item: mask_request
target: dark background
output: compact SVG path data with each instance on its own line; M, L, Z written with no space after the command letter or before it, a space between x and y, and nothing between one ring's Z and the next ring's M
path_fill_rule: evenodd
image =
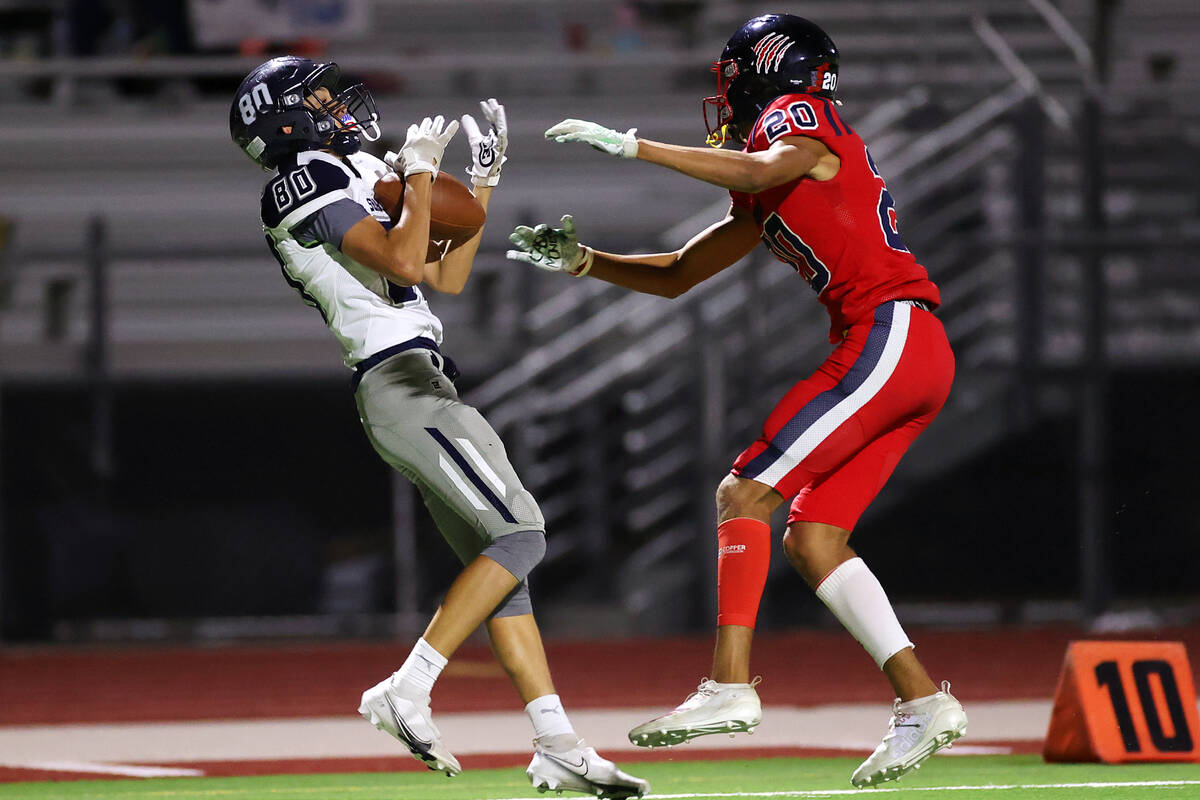
M2 561L7 564L4 631L8 638L48 638L57 619L315 614L322 611L323 571L332 563L387 550L390 537L389 475L366 441L347 385L294 382L264 384L191 381L177 384L118 386L115 395L114 437L117 472L109 487L100 487L82 468L71 474L62 466L87 464L71 431L87 429L91 409L86 392L66 387L12 387L4 393L5 429L3 491L9 501L5 527L22 535L9 537ZM1046 420L968 463L934 486L912 493L883 518L861 526L851 541L898 601L988 600L1015 606L1031 598L1068 600L1078 594L1077 498L1072 494L1076 429L1071 416ZM1103 538L1109 554L1114 597L1171 600L1192 596L1200 548L1193 409L1200 403L1200 373L1165 371L1119 372L1109 384L1113 475L1109 522ZM775 627L820 619L822 608L799 578L787 571L774 577L763 604L763 624ZM424 575L422 605L433 606L455 572L453 556L422 513L419 543ZM541 568L534 584L535 601L545 606L569 594L584 565L570 559ZM371 611L389 611L393 605L386 574L378 576ZM697 607L696 624L705 625L708 614Z
M264 175L228 141L229 100L244 74L285 51L339 62L348 80L364 80L378 100L385 137L369 150L397 149L408 124L427 115L477 113L479 98L497 96L509 109L510 154L466 292L429 299L446 328L445 350L464 370L458 389L492 421L548 520L549 550L531 586L547 634L613 636L708 630L714 609L713 490L777 399L827 355L826 318L806 286L762 249L678 299L659 300L506 262L510 230L573 213L585 243L618 252L671 250L726 213L728 194L678 174L544 141L543 130L565 117L582 117L667 142L702 144L701 100L715 88L709 67L734 29L766 8L754 3L665 0L345 0L337 5L229 0L150 2L12 0L0 6L0 104L8 112L0 165L0 559L0 639L25 641L166 640L312 635L407 636L421 629L458 567L408 486L396 480L366 442L334 341L280 277L255 215ZM951 401L906 458L851 540L892 596L906 625L1065 622L1107 631L1196 622L1200 601L1193 570L1200 538L1200 492L1195 491L1200 365L1200 6L1169 0L1058 0L1048 7L1015 0L961 2L790 3L825 27L841 48L842 116L866 139L896 201L903 238L939 286L958 369ZM776 552L761 620L764 627L832 626L832 618ZM466 160L462 134L447 152L457 176Z

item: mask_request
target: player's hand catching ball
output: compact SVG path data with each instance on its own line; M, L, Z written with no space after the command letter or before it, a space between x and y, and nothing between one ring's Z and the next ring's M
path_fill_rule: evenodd
M439 170L445 148L459 128L459 121L453 120L447 124L441 114L432 119L426 117L419 125L415 124L409 126L406 140L399 153L388 152L383 160L391 167L405 176L424 172L431 173L435 180Z
M467 136L473 162L467 169L473 185L493 187L497 185L502 166L506 159L505 155L508 139L506 118L504 106L493 98L479 102L482 112L490 125L488 133L482 134L473 116L465 115L461 118L462 128Z
M561 217L562 228L552 228L545 224L540 224L533 228L519 225L508 238L519 249L506 251L506 257L512 260L527 263L550 272L564 272L580 278L590 270L593 260L593 250L579 243L572 216L568 214Z
M638 142L635 136L637 129L633 127L624 133L588 121L573 119L566 119L545 131L545 138L561 143L568 142L583 142L602 152L622 158L635 158L638 151Z

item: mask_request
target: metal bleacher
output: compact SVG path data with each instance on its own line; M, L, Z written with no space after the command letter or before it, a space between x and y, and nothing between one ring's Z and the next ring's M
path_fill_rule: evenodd
M593 281L569 281L503 260L511 226L573 213L585 242L614 251L671 249L722 215L726 194L677 175L543 141L541 131L566 115L589 118L672 142L700 142L700 98L711 90L707 67L733 28L763 8L735 0L650 3L633 44L609 0L564 3L494 0L477 20L464 0L375 1L372 43L336 59L374 85L390 136L421 115L471 113L478 97L502 97L512 124L510 163L495 197L472 284L462 296L431 299L447 328L446 347L469 375L467 396L499 429L528 488L540 499L551 531L549 564L605 556L619 580L559 587L564 596L594 599L593 630L670 631L693 611L665 600L684 588L709 592L711 522L713 490L735 452L751 440L774 401L827 353L827 317L797 277L762 250L675 301L636 295ZM1091 243L1081 234L1079 108L1094 81L1087 62L1088 2L1031 0L845 0L797 10L818 17L843 51L844 114L867 141L898 202L904 239L940 285L959 372L949 406L912 451L872 513L882 514L905 493L955 466L1030 419L1010 413L1019 392L1019 290L1024 224L1016 200L1031 119L1045 125L1045 337L1040 356L1050 366L1069 367L1081 355L1081 257ZM0 171L7 179L0 214L11 221L9 307L0 312L0 367L6 380L76 380L88 334L86 283L88 257L106 259L111 303L111 366L114 377L341 376L334 344L315 315L292 295L263 249L255 202L262 178L227 142L227 99L193 95L154 102L113 99L102 80L129 67L104 61L83 70L66 62L43 64L79 101L20 109L0 133ZM1200 14L1185 0L1154 0L1123 6L1106 96L1109 235L1105 267L1113 297L1109 346L1115 363L1200 362L1197 193ZM242 75L257 59L149 60L138 68L165 75ZM1050 388L1036 404L1039 413L1064 413L1067 398ZM1169 76L1155 80L1146 61L1159 52L1174 54ZM19 84L29 73L0 63L0 81ZM104 240L89 239L93 219L103 222ZM453 53L437 47L453 28Z

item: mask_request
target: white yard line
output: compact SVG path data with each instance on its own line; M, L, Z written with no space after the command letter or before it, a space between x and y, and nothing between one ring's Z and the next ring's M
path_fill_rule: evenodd
M103 774L145 778L168 777L195 777L204 775L204 771L196 769L172 768L126 764L110 764L64 761L34 761L22 763L9 763L7 759L0 759L0 766L54 772L87 773Z
M997 746L979 746L960 743L939 751L939 755L950 756L1000 755L1012 754L1013 747Z
M691 800L699 798L819 798L851 795L872 796L883 793L978 791L1045 790L1104 788L1160 788L1200 786L1200 780L1167 780L1161 781L1082 782L1074 783L991 785L975 785L924 787L902 786L865 789L798 790L769 792L692 793L681 794L651 794L652 800ZM537 797L515 798L510 800L545 800L545 795Z
M70 725L0 726L0 758L9 765L56 761L109 764L395 756L403 753L398 743L351 713L344 717L324 718ZM846 704L812 707L769 706L757 731L752 735L702 737L678 748L679 754L732 747L776 748L781 747L837 748L870 751L886 731L888 707L874 704ZM449 748L458 755L531 751L532 730L523 712L437 713L435 703L435 719ZM1049 701L972 703L966 707L970 718L969 739L951 751L967 752L971 739L993 742L1040 740L1045 734L1051 706ZM659 707L570 711L574 728L601 752L638 751L625 737L629 727L664 712Z

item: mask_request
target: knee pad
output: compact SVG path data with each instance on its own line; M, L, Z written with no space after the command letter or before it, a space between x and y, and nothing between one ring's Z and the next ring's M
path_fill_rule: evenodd
M516 577L518 581L524 581L530 572L544 557L546 550L545 534L540 531L517 531L497 538L480 553L494 560Z

